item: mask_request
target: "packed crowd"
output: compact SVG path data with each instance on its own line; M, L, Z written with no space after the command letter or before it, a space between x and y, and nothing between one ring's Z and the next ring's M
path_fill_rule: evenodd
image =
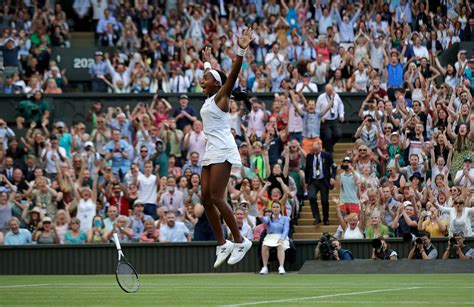
M52 47L69 47L70 29L94 31L98 47L114 47L116 52L109 55L97 51L95 62L90 68L93 91L120 93L201 92L200 81L204 73L200 53L204 45L212 46L215 58L212 66L229 72L236 49L236 35L246 26L252 27L256 35L251 51L247 53L237 87L254 92L282 92L289 86L308 92L322 91L325 83L333 83L337 92L370 92L376 79L384 89L402 88L410 90L418 99L439 86L441 80L453 89L464 77L473 82L464 52L460 52L459 59L455 64L442 65L437 55L459 42L472 40L474 31L474 19L471 15L472 9L469 1L373 1L365 2L316 0L312 1L206 1L192 2L139 0L133 1L75 0L68 17L59 1L37 1L8 1L2 10L0 28L2 35L0 42L5 70L0 90L4 93L30 94L38 90L53 94L63 93L68 82L66 74L50 56Z
M104 44L102 29L130 39L124 46L117 45L117 54L96 53L96 63L90 68L93 90L100 91L109 87L116 93L137 92L199 92L202 64L198 53L206 43L213 47L212 67L228 72L235 54L235 34L248 24L256 30L255 44L246 56L236 89L252 92L276 92L271 109L263 102L252 97L250 113L237 98L231 103L231 126L245 167L233 170L228 186L228 201L235 209L235 216L244 237L258 240L265 229L264 216L284 215L295 221L303 198L309 198L315 224L329 224L329 189L340 186L340 198L333 199L341 226L335 236L344 239L418 235L421 230L435 237L462 235L472 237L472 191L474 187L474 120L471 91L474 86L474 63L460 50L456 64L441 65L438 54L459 40L469 40L474 23L469 2L453 4L451 0L430 8L425 2L408 3L404 0L362 6L344 2L271 1L266 4L253 0L246 6L219 2L217 6L188 3L178 8L137 1L112 8L113 0L96 21L99 44ZM89 121L68 125L56 120L42 89L43 73L57 72L54 79L66 77L54 63L46 62L44 72L35 71L24 89L31 88L32 99L24 104L17 125L29 127L27 136L17 139L5 121L0 121L2 181L0 204L0 227L6 244L107 242L116 231L124 242L178 242L213 239L200 199L200 163L206 143L197 111L188 105L188 96L181 95L176 109L157 95L151 103L141 103L132 108L105 108L98 102L90 112ZM366 92L367 96L359 113L363 122L355 132L356 142L344 161L333 161L332 152L343 131L344 105L338 93L347 91ZM16 86L21 71L7 80L5 85ZM305 93L321 92L317 100L307 99ZM38 53L32 52L27 62L38 62ZM15 41L9 40L5 50L17 47ZM322 217L316 200L319 193L322 205ZM97 2L91 1L95 17Z

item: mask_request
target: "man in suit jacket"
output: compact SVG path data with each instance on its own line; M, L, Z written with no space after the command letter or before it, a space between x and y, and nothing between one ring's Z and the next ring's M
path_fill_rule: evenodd
M464 41L473 41L474 39L474 17L470 17L468 23L464 29L464 30L461 35L461 40Z
M322 151L322 143L320 140L313 143L313 149L312 153L307 155L306 159L305 174L305 180L308 187L308 196L313 216L315 220L313 224L316 225L322 222L317 202L317 195L319 191L321 193L321 197L323 216L323 221L325 225L329 225L329 190L334 186L337 168L334 163L331 154Z

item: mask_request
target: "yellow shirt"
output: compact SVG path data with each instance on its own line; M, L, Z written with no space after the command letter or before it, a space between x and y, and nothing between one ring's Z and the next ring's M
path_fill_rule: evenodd
M424 221L422 225L423 225L423 229L424 229L431 234L431 237L443 237L446 235L447 231L447 227L446 226L446 231L441 231L439 227L438 223L436 223L433 225L429 219L425 221ZM443 225L447 226L448 224L447 220L441 219L440 222Z

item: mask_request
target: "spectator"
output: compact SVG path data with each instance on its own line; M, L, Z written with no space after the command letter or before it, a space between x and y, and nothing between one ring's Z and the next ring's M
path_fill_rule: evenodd
M8 224L9 230L5 235L4 244L7 245L16 245L31 244L32 242L32 237L31 232L26 229L18 227L21 225L17 217L12 217L8 220Z
M105 235L106 231L102 216L100 215L95 215L92 222L92 227L88 230L87 234L87 238L86 242L89 243L102 243L106 242L106 240Z
M69 224L69 229L66 233L64 240L65 245L66 244L81 244L86 243L87 237L87 235L85 231L81 229L81 223L80 219L76 218L72 218Z
M244 209L241 207L237 207L239 208L234 209L234 214L241 236L246 238L250 240L253 240L253 230L251 226L249 225L245 219ZM231 234L230 234L228 239L232 240L233 239ZM227 232L230 233L230 228L229 230L228 228Z
M157 229L156 230L154 221L150 219L146 219L144 223L144 230L140 237L140 242L143 243L149 243L158 242L159 238L159 233L160 233L159 229Z
M461 232L466 233L468 237L472 235L472 229L470 220L474 214L474 208L466 207L464 198L459 197L454 200L452 208L442 207L436 204L434 205L438 208L442 214L446 213L449 217L449 226L448 230L451 237L456 233Z
M334 92L334 89L332 85L326 85L325 93L321 94L318 98L317 103L317 110L321 112L324 122L321 126L321 134L323 143L326 151L332 154L334 144L337 143L342 134L341 124L344 120L344 106L338 94ZM330 107L327 113L322 110L326 110L327 107Z
M143 201L139 200L137 200L134 202L132 215L127 219L129 219L128 224L130 227L133 233L131 238L133 242L137 242L142 239L141 238L143 231L144 233L145 227L145 221L149 220L153 220L153 217L150 216L144 213L144 205Z
M189 106L188 107L189 100L187 95L180 95L179 100L179 108L176 109L173 114L178 129L183 130L187 125L191 125L191 127L196 120L196 112L193 107Z
M107 87L106 83L103 79L109 74L109 69L105 61L103 61L103 51L95 51L95 61L93 65L89 69L89 73L92 79L92 92L106 92Z
M171 212L166 213L166 224L160 228L160 232L159 241L163 243L180 242L189 242L191 239L189 231L186 227L183 222L176 221L176 213L169 211Z

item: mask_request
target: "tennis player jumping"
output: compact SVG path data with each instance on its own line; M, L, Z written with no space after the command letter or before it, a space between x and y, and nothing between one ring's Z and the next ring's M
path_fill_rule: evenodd
M230 129L229 99L242 65L243 58L247 48L253 39L253 30L246 28L238 39L239 48L228 77L221 71L212 69L210 62L211 58L211 49L207 46L203 52L204 67L205 72L201 81L203 92L207 97L200 111L203 123L203 130L207 140L205 153L202 160L201 189L203 205L210 224L215 234L217 241L215 268L219 266L229 257L228 264L235 264L241 261L253 244L247 239L242 237L231 209L226 200L226 189L229 179L232 166L242 166L239 151ZM233 243L225 239L220 220L221 215L230 229L235 242Z

